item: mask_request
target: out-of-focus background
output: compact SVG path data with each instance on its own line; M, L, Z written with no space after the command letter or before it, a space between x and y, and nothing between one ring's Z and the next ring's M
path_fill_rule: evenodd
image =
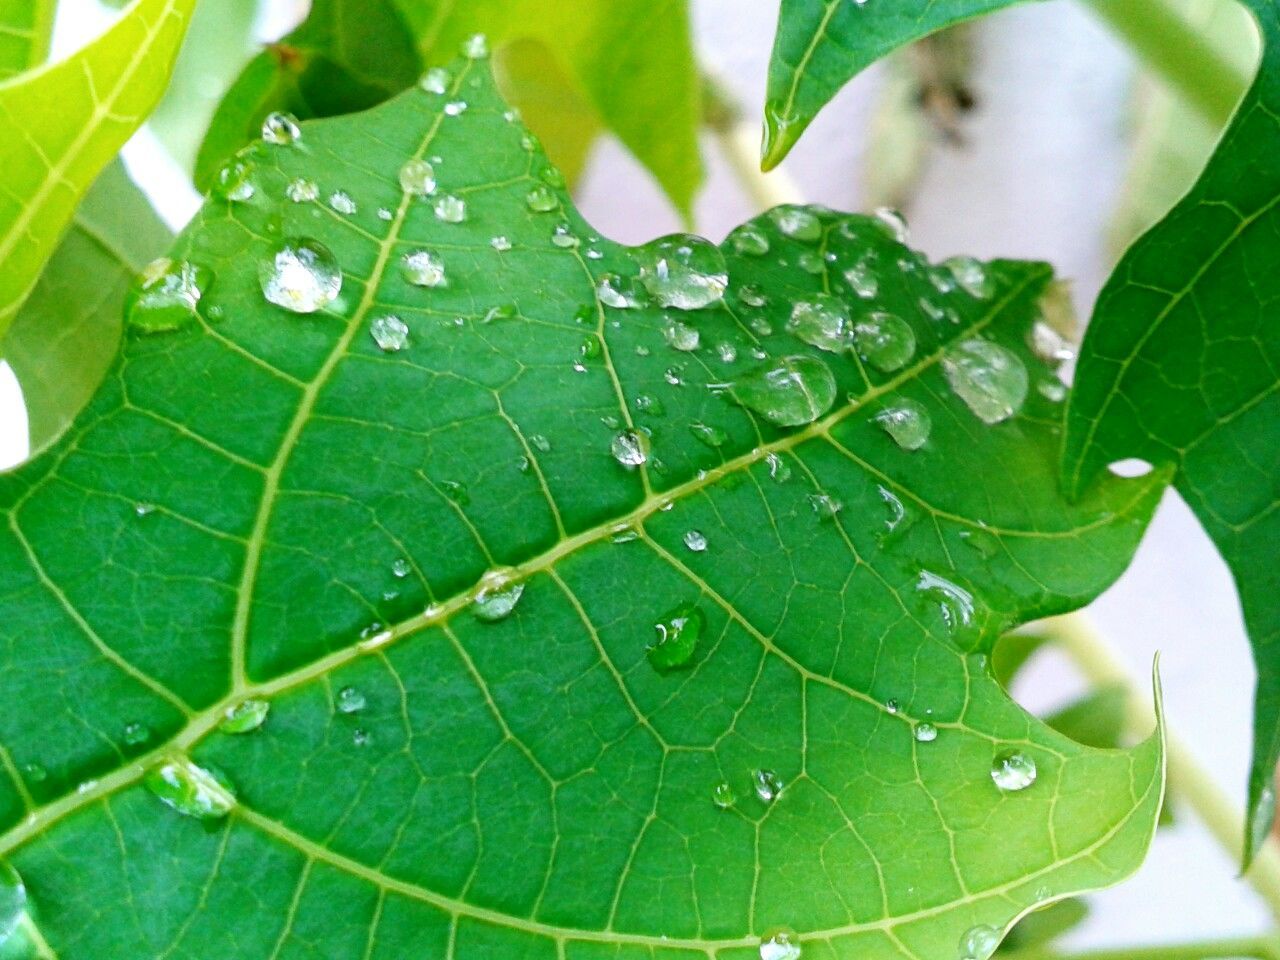
M909 213L913 243L935 258L959 253L1044 259L1072 281L1076 306L1086 317L1114 259L1114 238L1168 202L1150 184L1176 182L1207 138L1085 6L1067 0L1017 7L980 21L931 52L878 65L857 79L824 111L783 166L789 185L806 200L854 211L894 199ZM1160 650L1168 721L1237 806L1243 804L1254 674L1233 585L1223 564L1185 506L1169 494L1131 568L1090 612L1141 690L1148 688L1152 657ZM1179 810L1176 825L1161 831L1145 868L1129 883L1091 898L1092 917L1068 937L1074 947L1183 940L1254 933L1266 928L1266 913L1237 875L1238 867L1189 813ZM694 36L703 63L744 110L744 122L758 126L778 0L691 0ZM615 141L599 141L577 192L580 207L602 233L636 243L682 226L655 183ZM200 200L155 136L144 129L125 150L130 170L172 226L182 225ZM708 134L703 144L709 177L696 205L696 229L715 239L758 210L728 165L720 143ZM1068 663L1049 654L1032 665L1014 692L1034 710L1064 703L1083 689ZM969 63L960 75L975 104L967 111L945 97L928 116L918 109L918 77L946 63L956 49L967 50ZM20 390L10 371L0 362L0 468L26 456L26 422ZM61 0L53 55L69 52L104 28L113 13L95 0ZM275 39L305 12L303 0L263 0L255 29L260 39ZM225 79L212 74L196 95L215 103ZM1228 0L1192 0L1211 22Z

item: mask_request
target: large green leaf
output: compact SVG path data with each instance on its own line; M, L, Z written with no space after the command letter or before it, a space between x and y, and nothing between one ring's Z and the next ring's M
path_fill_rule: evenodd
M253 148L250 199L210 202L174 248L201 295L175 332L128 336L118 365L78 424L46 454L0 479L0 625L8 650L0 712L0 855L22 875L40 934L62 960L152 957L749 957L775 924L798 930L808 957L956 957L967 935L983 949L1029 907L1122 878L1140 863L1153 831L1164 779L1159 737L1129 752L1082 747L1021 711L992 678L987 652L1005 627L1084 604L1124 569L1164 479L1107 480L1070 505L1056 491L1061 392L1027 345L1050 270L1037 263L929 265L877 220L791 207L727 242L728 299L698 312L609 308L635 271L635 253L592 235L530 137L500 100L481 62L456 66L444 96L412 90L365 114L305 124L300 142ZM890 309L913 329L914 351L871 350L888 373L847 352L822 352L785 329L793 305L827 292L866 327ZM952 391L942 365L978 339L1030 380L1017 414L988 427ZM305 317L265 303L279 249L305 239L324 245L342 266L342 291L326 309ZM780 429L731 401L779 359L810 376L808 394L787 394L813 421ZM889 439L883 417L914 403L933 420L927 442L912 452ZM992 761L1007 749L1035 762L1039 778L1022 791L996 789ZM249 699L270 706L263 726L247 734L219 730L226 712ZM439 183L435 197L402 193L403 164L430 157ZM208 819L180 815L143 784L190 811L172 787L194 779L198 764ZM424 250L441 258L444 283L408 284L403 257ZM645 651L683 608L685 655ZM395 351L388 314L403 318L409 342Z
M39 65L44 59L47 53L56 4L56 0L0 0L0 81Z
M108 166L87 194L69 228L8 333L0 341L0 354L12 367L20 383L27 408L30 447L38 451L58 436L91 398L116 355L121 329L122 305L126 288L140 269L166 249L173 237L118 161Z
M195 0L137 0L106 33L67 59L0 84L0 170L4 170L5 188L0 197L0 338L8 330L73 215L78 200L159 99Z
M1246 861L1268 832L1274 812L1273 776L1280 749L1280 569L1274 561L1280 530L1280 334L1275 310L1280 188L1280 6L1271 0L1248 0L1261 27L1266 47L1258 77L1200 180L1172 212L1129 249L1101 294L1083 346L1068 422L1064 470L1069 489L1079 492L1112 461L1133 457L1177 468L1175 485L1213 539L1236 579L1258 669L1254 727L1254 755L1249 784L1250 822Z

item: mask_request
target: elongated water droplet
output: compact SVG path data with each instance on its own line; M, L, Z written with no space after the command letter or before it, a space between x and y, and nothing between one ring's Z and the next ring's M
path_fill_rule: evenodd
M1008 792L1020 791L1032 785L1036 781L1037 771L1035 761L1029 756L1017 750L1007 750L998 754L993 760L990 772L992 780L1000 790Z
M909 228L905 217L897 210L887 207L879 207L874 212L874 219L886 235L891 239L904 244L909 241Z
M653 240L635 252L641 283L661 306L685 310L699 309L721 300L728 283L728 274L723 256L715 245L699 237L685 234L677 234Z
M434 168L432 164L422 159L411 159L403 164L399 172L399 182L402 189L406 194L417 196L429 195L436 190L437 183Z
M341 290L342 276L336 259L327 247L314 240L302 238L288 238L276 244L260 262L258 270L262 291L268 301L293 312L304 314L316 312L333 301Z
M248 159L232 157L218 171L213 182L213 192L223 199L230 202L243 202L252 198L256 192L252 177L254 166Z
M650 446L648 437L639 431L631 430L625 430L615 435L610 446L611 455L621 465L629 469L643 465L648 459Z
M702 552L707 549L708 543L706 536L700 531L692 529L684 533L683 541L687 549L693 552Z
M689 423L689 431L696 439L705 445L714 449L722 446L728 439L727 433L722 429L714 425L699 421Z
M768 453L765 459L769 474L771 479L778 483L783 483L789 480L791 476L791 467L784 458L775 453Z
M790 928L780 927L769 931L762 939L759 949L760 960L798 960L802 955L802 949L797 935Z
M684 352L691 352L697 350L700 344L700 333L696 328L677 320L672 320L663 329L664 338L669 346L676 350Z
M767 235L757 226L753 224L746 224L737 228L729 234L728 240L734 251L739 255L756 257L765 255L769 252L770 246Z
M407 324L398 316L388 314L375 317L370 323L370 335L380 349L388 353L398 352L407 345L409 337L409 330Z
M995 952L1000 942L1000 933L994 927L984 924L972 927L962 935L959 945L961 960L989 960Z
M936 600L940 614L949 631L956 634L972 625L974 619L975 607L973 595L955 582L929 570L921 570L918 575L916 589Z
M820 358L805 356L790 356L778 359L771 365L748 372L732 385L732 396L738 402L779 426L798 426L811 423L830 409L836 397L836 381L830 369Z
M41 764L30 762L23 765L22 772L28 780L34 783L40 783L47 779L48 772Z
M214 820L226 817L236 804L235 794L229 783L215 771L201 767L187 757L176 757L162 762L146 774L145 783L148 789L163 802L181 814L203 820Z
M943 369L951 388L978 418L988 424L996 424L1014 415L1022 406L1028 390L1028 374L1021 360L1009 350L991 341L974 338L958 343L943 357Z
M167 258L160 258L150 263L137 277L126 294L124 307L127 325L132 329L142 333L168 332L180 329L197 320L197 306L213 277L212 272L189 261L174 261Z
M290 113L277 111L268 114L263 121L261 134L264 142L278 146L291 146L302 138L302 133L296 117Z
M550 212L558 208L559 204L558 197L550 188L543 184L537 184L528 191L525 198L527 207L533 212Z
M996 555L999 551L999 541L991 532L978 528L959 531L958 536L965 545L975 550L983 557L988 559Z
M732 808L735 804L737 800L737 796L731 785L726 781L722 781L714 786L712 793L712 802L715 807L721 810L726 810Z
M443 262L437 255L427 250L420 249L405 253L401 259L401 272L406 281L417 286L433 288L444 286L447 281Z
M661 672L677 669L688 665L693 657L703 624L702 613L692 604L685 604L671 611L655 624L656 637L646 650L647 659L654 668Z
M853 342L853 332L849 310L841 300L826 294L817 294L810 298L799 301L793 305L787 329L803 341L824 351L840 353L849 348Z
M606 273L599 278L596 289L597 296L604 305L619 309L633 309L643 305L643 300L638 294L636 282L622 278L616 274Z
M984 264L975 258L967 256L957 256L944 261L944 266L949 270L956 283L971 296L978 299L988 299L994 291L994 284Z
M21 876L9 863L0 860L0 949L4 946L17 931L27 914L29 907L28 894ZM16 956L26 956L20 947Z
M472 606L472 612L477 619L486 622L498 622L510 616L522 597L525 587L524 582L506 583L484 588L478 593Z
M913 730L913 737L918 742L925 743L932 742L937 739L938 733L937 727L932 723L925 720L914 725Z
M844 272L844 277L857 296L863 299L871 299L877 295L879 287L878 279L873 271L870 258L866 256Z
M783 781L775 771L761 768L754 771L752 775L752 780L754 791L761 802L770 803L776 800L781 794L785 786Z
M451 75L447 69L440 67L428 69L419 79L419 87L427 93L442 95L447 92L451 79Z
M843 503L838 499L824 492L819 492L808 495L808 500L813 511L822 520L833 520L843 509Z
M769 211L768 215L780 232L786 236L802 242L816 242L822 236L822 225L820 219L806 207L795 205L785 205L776 207Z
M315 202L319 196L319 186L315 181L304 177L299 177L291 180L285 190L286 198L295 203Z
M914 356L916 348L915 333L907 322L894 314L883 312L873 312L854 325L854 341L859 354L874 367L883 372L892 372L901 368Z
M467 209L465 201L455 195L445 195L436 199L433 206L435 216L440 221L452 224L460 223L466 220L467 214Z
M355 214L358 209L356 202L349 194L341 190L332 193L328 200L329 206L336 212L345 216L349 216Z
M266 719L270 709L270 703L264 699L249 698L227 709L219 726L220 731L231 734L241 734L251 732L262 726Z
M891 534L897 530L907 517L907 511L905 505L899 497L887 488L882 485L878 487L878 492L890 512L885 521L886 532Z
M876 414L874 419L900 448L911 451L918 450L927 442L931 429L931 419L926 407L913 399L904 397L897 399Z

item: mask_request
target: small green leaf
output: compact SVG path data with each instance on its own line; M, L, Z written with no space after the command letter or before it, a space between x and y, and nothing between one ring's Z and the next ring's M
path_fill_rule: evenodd
M69 58L0 84L0 170L4 170L5 190L0 202L0 338L8 331L72 217L79 199L159 99L195 0L137 0L106 33Z
M43 62L47 54L57 0L0 0L0 81L35 67Z
M965 264L973 290L895 239L896 225L813 207L757 217L742 252L689 238L637 251L601 239L571 206L560 177L501 100L482 60L452 66L442 93L413 89L367 113L315 122L244 152L250 196L212 198L167 256L198 280L183 324L169 333L134 331L90 407L55 446L0 481L0 624L12 625L0 735L0 858L21 874L40 933L61 960L286 956L323 943L331 956L488 958L758 956L762 939L818 957L948 957L995 942L1030 907L1119 880L1141 863L1153 831L1164 779L1161 736L1122 752L1085 748L1024 713L993 680L987 657L1004 629L1085 604L1125 569L1165 479L1109 480L1068 504L1056 488L1061 405L1033 389L1000 423L986 423L952 389L943 359L981 337L1037 384L1055 375L1028 345L1050 269L1013 260ZM913 356L886 372L825 337L819 347L788 329L796 303L832 297L857 321L886 310L912 327ZM828 409L800 426L780 426L733 400L731 384L780 356L825 366L838 387ZM876 414L907 399L931 412L928 440L905 448L884 432ZM403 190L400 173L415 160L433 164L436 194ZM247 700L269 720L253 730L223 727ZM414 283L423 250L439 258L440 283ZM668 342L672 313L699 335ZM640 269L672 309L650 302Z
M1274 805L1273 779L1280 745L1280 570L1274 559L1280 535L1280 333L1275 311L1280 197L1280 121L1280 7L1269 0L1247 0L1262 30L1265 48L1259 75L1203 174L1183 201L1129 249L1101 293L1082 350L1068 419L1063 471L1068 489L1078 494L1112 462L1132 457L1176 468L1175 485L1217 546L1235 577L1258 669L1245 862L1269 831Z

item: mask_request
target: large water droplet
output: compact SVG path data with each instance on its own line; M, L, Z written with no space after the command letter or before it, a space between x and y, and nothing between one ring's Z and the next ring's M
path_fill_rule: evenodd
M809 504L817 517L822 520L833 520L843 509L843 502L824 491L808 495Z
M252 179L254 165L247 159L232 157L218 171L213 182L213 191L223 199L232 202L242 202L251 199L255 193L255 186Z
M776 800L781 794L785 786L783 781L775 771L761 768L754 771L752 775L752 782L754 791L761 802L770 803Z
M467 209L465 201L454 195L444 195L435 200L433 206L434 213L437 219L443 222L453 224L460 223L466 220L467 214Z
M799 960L802 954L802 949L797 935L789 928L782 927L773 929L765 934L759 948L759 954L760 960Z
M655 625L656 637L646 650L646 655L651 665L660 672L672 670L685 666L691 661L703 626L703 616L693 604L685 604L668 613Z
M806 207L795 205L783 205L770 210L768 215L780 232L786 236L802 242L816 242L822 236L822 225L820 219Z
M873 312L854 325L854 341L859 354L868 362L882 372L893 372L904 366L914 355L916 348L915 333L907 322L894 314L883 312Z
M994 927L983 924L972 927L963 934L959 943L961 960L989 960L995 952L1000 942L1000 933Z
M830 409L837 395L835 378L828 366L819 358L806 356L782 357L770 365L749 372L732 385L732 394L735 400L778 426L798 426L811 423Z
M1020 791L1032 785L1037 778L1037 769L1034 759L1018 750L1007 750L998 754L993 760L990 772L992 780L999 789L1009 792Z
M358 207L354 199L345 191L340 190L332 192L328 200L329 206L336 212L345 216L349 216L357 213Z
M525 200L527 207L533 212L551 212L559 207L559 201L555 193L547 186L543 184L537 184L527 192Z
M639 276L642 284L660 305L683 310L699 309L721 300L728 283L728 275L723 256L714 244L694 235L676 234L650 242L636 251L635 258L639 265Z
M261 132L263 141L269 144L280 146L290 146L301 139L302 133L296 117L290 113L276 111L268 114L264 119Z
M409 337L409 330L407 324L398 316L389 314L376 316L370 323L370 335L380 349L388 353L394 353L399 351L407 345Z
M946 260L943 265L949 270L956 283L971 296L978 299L988 299L994 291L994 284L984 264L975 258L967 256L957 256Z
M757 226L753 224L744 224L733 231L728 235L728 240L734 251L739 255L756 257L765 255L769 252L770 246L767 235Z
M427 250L419 249L404 254L400 264L401 272L406 281L417 286L434 288L444 286L447 281L443 262L437 255Z
M973 338L957 344L943 357L943 369L950 386L978 418L988 424L998 423L1014 415L1022 406L1028 390L1028 377L1026 369L1019 358L1009 350L991 341Z
M917 450L927 442L931 428L931 419L926 407L913 399L904 397L897 399L876 414L874 419L900 448L910 451Z
M407 195L422 196L434 193L437 183L434 168L432 164L422 159L411 159L402 166L399 172L399 182L402 189Z
M296 313L307 314L315 312L332 302L341 290L342 274L335 257L329 249L317 241L303 238L288 238L275 245L259 263L258 273L263 294L268 301Z
M197 319L197 306L213 276L211 271L185 260L175 261L161 257L149 264L134 281L125 297L125 314L128 327L143 333L167 332L180 329Z
M838 298L825 294L817 294L810 298L796 302L793 306L787 328L801 340L824 351L840 353L849 348L853 342L853 330L848 308Z
M505 583L500 582L490 587L486 587L478 593L472 606L472 612L477 619L486 622L498 622L510 616L519 602L525 589L524 582Z
M684 352L691 352L697 350L700 344L700 334L698 330L690 325L677 320L671 320L664 328L663 332L664 338L669 346L676 350Z
M915 724L913 728L913 736L916 741L924 743L931 742L937 739L938 733L937 727L933 723L926 721Z
M648 459L650 446L648 437L644 433L634 430L624 430L615 435L610 446L610 453L619 464L629 469L643 465Z
M938 601L939 612L949 631L954 634L969 627L973 622L975 611L974 597L971 593L956 583L940 575L928 570L920 570L915 588Z
M178 757L163 761L149 772L144 780L147 788L163 802L181 814L203 820L214 820L226 817L236 804L235 794L229 783L216 772L199 766L187 757Z
M223 719L218 728L225 733L240 734L251 732L262 726L266 719L270 709L270 703L264 699L249 698L225 710Z

